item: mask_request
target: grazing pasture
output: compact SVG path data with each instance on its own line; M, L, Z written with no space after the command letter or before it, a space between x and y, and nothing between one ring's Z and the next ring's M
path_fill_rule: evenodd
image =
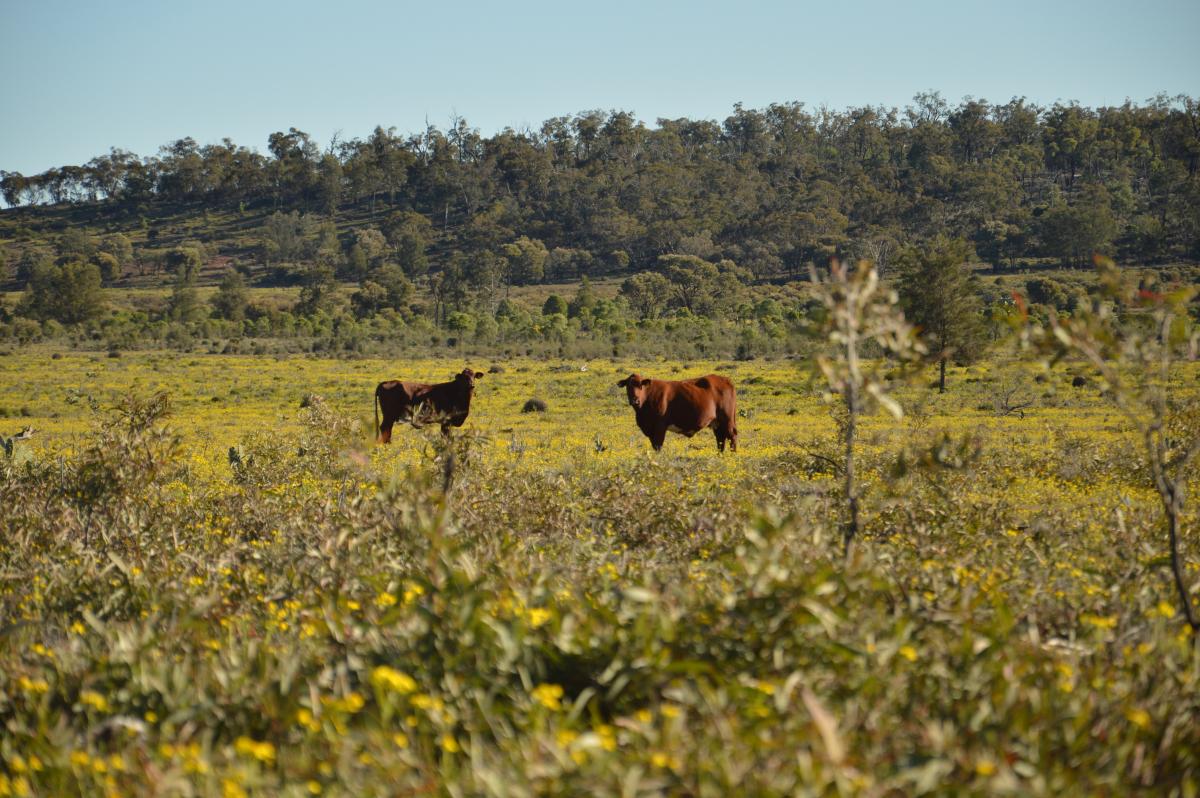
M477 794L716 795L1195 794L1200 778L1200 662L1171 590L1157 500L1136 443L1086 367L1069 361L1050 368L1000 357L948 373L949 392L938 396L924 381L894 389L906 417L870 416L860 422L863 536L849 561L841 559L838 417L823 400L809 361L727 362L344 360L126 353L119 357L27 349L0 358L0 434L35 429L0 467L0 796L151 793L164 795ZM718 455L708 434L668 437L661 453L652 452L617 381L634 371L659 380L723 374L737 385L739 452ZM373 446L373 389L383 379L443 382L467 366L482 371L466 425L445 442L437 428L396 427L391 446ZM1200 552L1195 497L1183 525L1188 577L1196 581ZM1200 365L1183 363L1169 376L1179 397L1200 392ZM535 396L546 412L521 412Z

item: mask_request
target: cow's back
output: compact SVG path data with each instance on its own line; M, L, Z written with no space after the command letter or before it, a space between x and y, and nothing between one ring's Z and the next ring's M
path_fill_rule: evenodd
M715 374L710 374L690 381L699 389L711 392L714 397L719 400L731 396L735 396L735 390L732 382L727 378L723 376Z
M380 400L382 406L393 408L402 408L412 403L415 396L423 389L429 387L423 384L395 380L389 380L379 383L376 390L376 395Z

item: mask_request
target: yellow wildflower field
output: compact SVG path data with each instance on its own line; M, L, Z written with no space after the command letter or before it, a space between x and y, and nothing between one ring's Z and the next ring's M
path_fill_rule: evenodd
M27 348L0 358L0 435L32 428L0 470L0 796L79 794L249 795L490 794L1187 794L1200 777L1200 656L1173 602L1159 509L1137 444L1089 371L1069 361L1051 368L998 355L970 368L951 368L944 396L921 381L891 388L906 416L869 415L860 427L864 536L849 560L842 560L838 421L805 359L735 362L493 359L349 360L125 352L119 358ZM740 451L718 456L713 435L670 436L659 454L639 432L617 381L632 371L666 380L721 372L738 385ZM373 445L373 389L381 379L447 380L467 364L482 372L467 424L447 442L437 431L398 426L391 446ZM1173 394L1192 398L1200 388L1200 365L1183 363L1171 375ZM1183 519L1188 579L1198 580L1195 499ZM521 412L532 397L546 402L545 412Z

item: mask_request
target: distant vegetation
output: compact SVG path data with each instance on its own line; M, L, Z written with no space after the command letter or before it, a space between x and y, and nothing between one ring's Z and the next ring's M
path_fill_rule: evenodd
M371 342L560 349L584 339L597 351L652 341L714 354L765 352L813 307L800 292L777 288L837 259L871 259L888 281L916 265L907 252L951 248L956 259L1001 270L1085 267L1097 251L1131 264L1186 264L1200 260L1200 101L1183 96L1095 109L1067 103L1042 108L1020 99L997 105L969 98L954 106L930 92L904 108L809 109L794 102L751 111L738 105L725 121L665 119L648 128L627 111L591 112L548 120L537 130L510 130L486 138L462 119L409 136L378 127L366 139L334 140L323 147L297 128L270 135L267 155L229 141L203 146L188 137L166 145L152 158L119 151L36 175L0 174L7 210L0 212L0 275L21 297L0 308L0 336L21 340L63 337L117 347L147 342L186 347L198 340L293 339L335 350L359 350ZM583 280L612 287L601 293L584 283L565 308L513 298L524 287ZM170 296L130 312L114 312L101 287L170 286ZM294 294L285 307L255 304L248 288L289 286ZM1038 302L1068 311L1078 294L1041 283ZM1008 294L975 286L983 314ZM202 301L195 287L220 283L220 293ZM1194 279L1184 270L1162 280Z

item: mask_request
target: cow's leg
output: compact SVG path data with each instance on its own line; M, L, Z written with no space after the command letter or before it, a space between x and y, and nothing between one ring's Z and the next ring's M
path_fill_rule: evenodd
M736 422L734 418L724 412L719 411L714 423L714 429L716 433L719 452L724 452L725 442L729 443L731 451L737 452L737 435Z
M394 417L385 414L380 427L379 437L377 442L383 444L388 444L391 440L393 426L396 420Z
M651 431L648 436L655 451L661 451L664 443L667 431L667 425L663 423L654 427Z

